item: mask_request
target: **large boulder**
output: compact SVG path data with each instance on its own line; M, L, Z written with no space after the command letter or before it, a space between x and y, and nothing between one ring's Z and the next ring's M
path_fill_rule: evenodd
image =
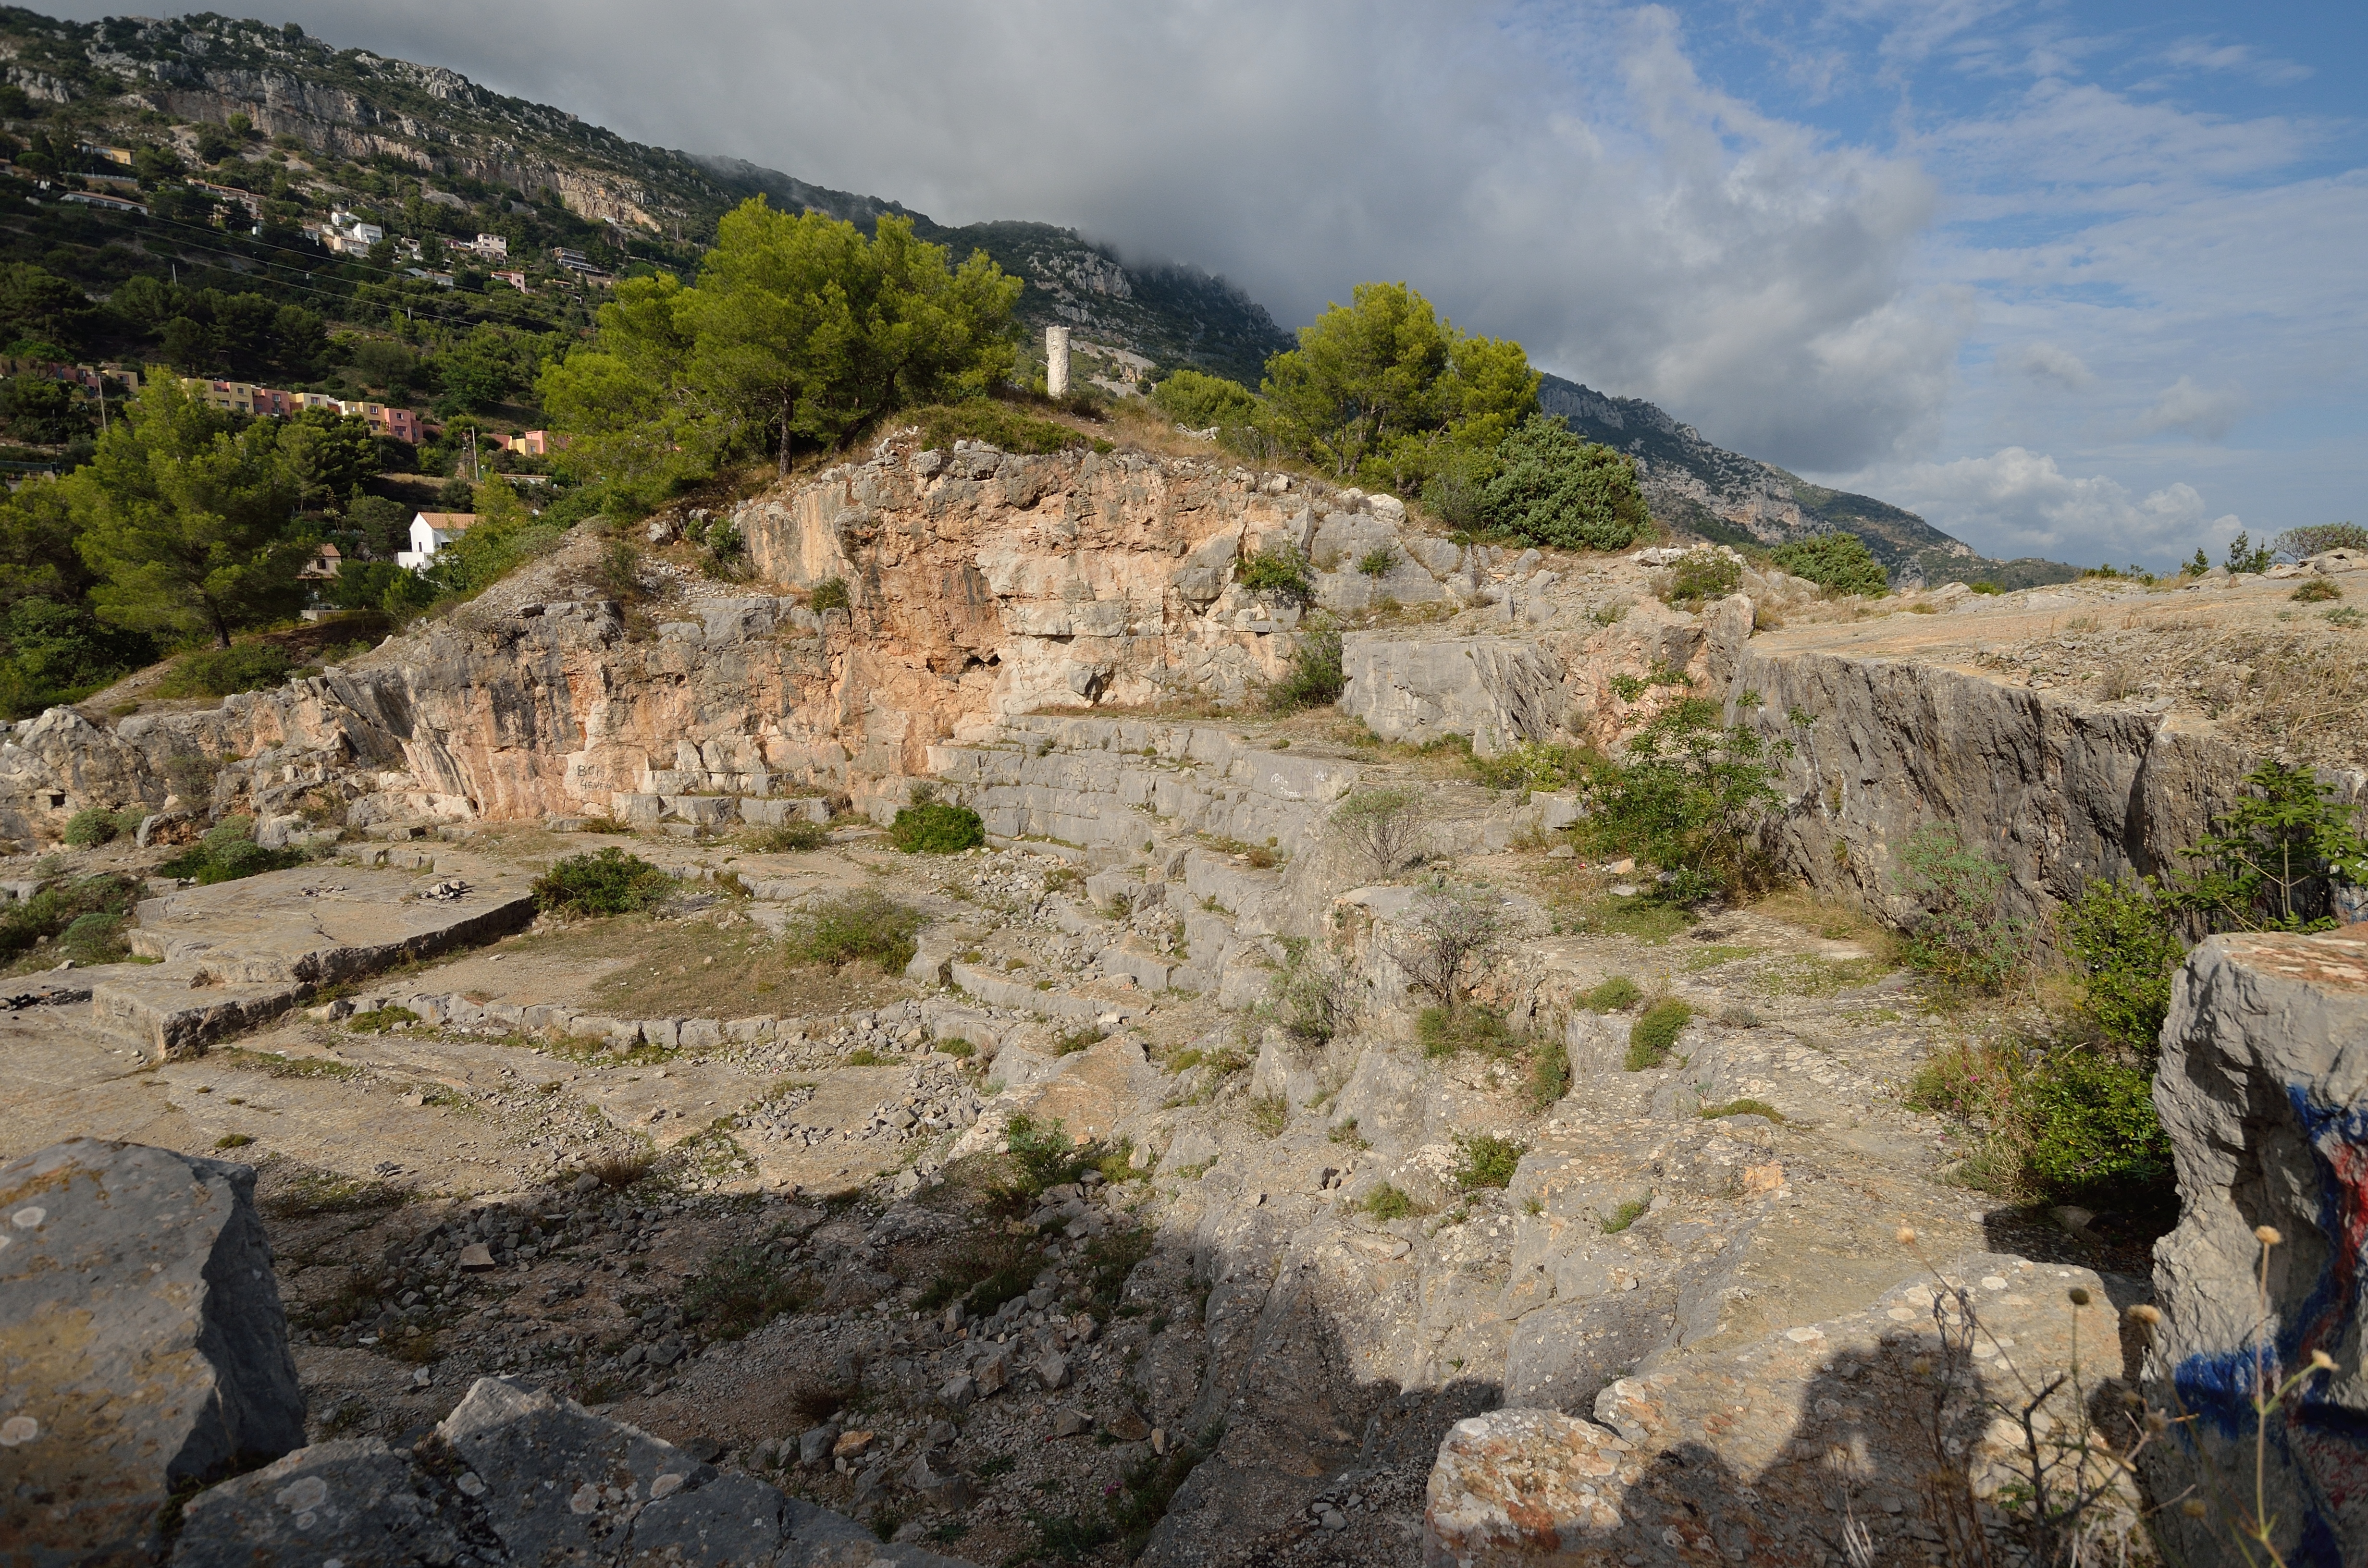
M159 1515L173 1493L279 1457L303 1443L303 1409L268 1240L253 1205L253 1168L134 1144L76 1138L0 1165L0 1539L11 1542L6 1561L36 1568L142 1562L157 1548Z
M2283 1561L2296 1567L2368 1562L2368 939L2334 933L2211 937L2192 952L2176 983L2153 1097L2176 1154L2181 1222L2156 1249L2161 1321L2148 1362L2154 1397L2187 1419L2149 1452L2149 1482L2157 1497L2193 1495L2207 1505L2202 1519L2172 1507L2158 1517L2182 1560L2204 1562L2232 1551L2231 1528L2255 1508L2256 1387L2287 1384L2324 1353L2335 1368L2304 1377L2271 1425L2260 1460ZM2263 1299L2261 1228L2273 1229Z
M331 1561L348 1568L390 1568L471 1560L480 1564L635 1563L783 1568L960 1568L915 1546L884 1545L857 1522L793 1498L749 1476L727 1473L647 1433L518 1381L481 1379L431 1437L414 1449L390 1450L381 1440L335 1441L302 1449L192 1499L172 1556L173 1568L313 1568Z

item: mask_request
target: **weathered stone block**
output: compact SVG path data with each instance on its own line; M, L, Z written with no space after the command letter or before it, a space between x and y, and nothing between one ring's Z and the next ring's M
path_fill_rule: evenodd
M2182 1219L2156 1249L2161 1321L2147 1366L2157 1400L2194 1417L2148 1450L2148 1480L2159 1497L2194 1487L2212 1507L2204 1521L2168 1508L2157 1518L2184 1558L2206 1562L2227 1550L2227 1474L2244 1473L2247 1509L2256 1454L2254 1390L2303 1373L2316 1353L2331 1357L2336 1369L2305 1378L2272 1423L2266 1450L2267 1502L2285 1562L2316 1568L2368 1560L2368 1283L2360 1241L2368 1219L2368 939L2332 934L2222 936L2192 951L2176 983L2153 1097L2177 1161ZM2283 1238L2269 1250L2267 1301L2258 1299L2263 1225Z
M0 1510L0 1557L29 1567L145 1562L157 1545L158 1515L174 1490L281 1455L303 1442L303 1408L267 1239L253 1204L253 1168L131 1144L77 1138L0 1165L0 1428L9 1432Z

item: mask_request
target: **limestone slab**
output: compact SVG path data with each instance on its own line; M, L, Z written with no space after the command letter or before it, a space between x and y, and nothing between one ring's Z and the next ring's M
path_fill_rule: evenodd
M7 1560L32 1567L145 1562L158 1542L159 1514L175 1489L282 1455L303 1441L303 1408L268 1241L253 1203L253 1168L132 1144L76 1138L0 1165L0 1431L9 1437L0 1469L10 1483L0 1498L0 1539L13 1542Z

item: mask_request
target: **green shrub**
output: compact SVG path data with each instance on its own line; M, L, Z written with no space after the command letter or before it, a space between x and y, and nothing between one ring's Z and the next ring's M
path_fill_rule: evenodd
M2343 596L2340 586L2328 578L2316 576L2295 588L2290 597L2294 602L2309 603L2328 602L2340 599Z
M851 602L850 594L845 579L836 576L822 579L814 585L808 601L808 608L815 613L849 609Z
M1746 726L1721 727L1718 703L1689 696L1656 716L1630 740L1624 760L1594 769L1594 812L1585 826L1588 838L1600 846L1635 854L1673 875L1651 895L1666 904L1690 906L1716 895L1736 896L1770 885L1778 868L1759 844L1759 828L1784 801L1772 759L1792 755L1790 739L1769 741Z
M1345 1027L1354 1009L1354 992L1349 976L1328 953L1303 938L1284 938L1289 960L1274 976L1258 1013L1277 1025L1293 1043L1307 1051L1321 1049Z
M2171 1179L2172 1163L2168 1139L2158 1123L2151 1095L2151 1077L2145 1070L2080 1050L2057 1051L2023 1077L2018 1088L2017 1107L2028 1141L2027 1161L2031 1176L2047 1198L2103 1208L2159 1203Z
M295 665L282 648L271 643L254 642L236 643L228 648L186 653L155 687L155 695L164 698L221 698L245 691L274 687L285 682Z
M2176 909L2202 917L2214 929L2316 931L2332 926L2333 879L2340 874L2353 884L2368 883L2368 842L2358 827L2359 809L2334 799L2334 786L2321 783L2309 768L2271 760L2259 766L2244 779L2245 792L2229 811L2214 818L2209 831L2185 852L2201 869L2170 879L2169 900Z
M1694 550L1679 559L1671 569L1665 595L1665 601L1679 607L1726 597L1738 591L1742 574L1739 563L1717 550Z
M1485 1188L1502 1189L1508 1187L1528 1146L1489 1133L1456 1138L1460 1157L1454 1175L1458 1187L1467 1190Z
M1099 1166L1105 1152L1099 1142L1076 1143L1058 1117L1041 1123L1025 1112L1013 1116L1007 1129L1007 1149L1022 1179L1021 1190L1031 1199L1048 1187L1077 1180L1087 1169Z
M983 845L986 839L981 817L969 808L934 801L899 809L886 834L893 846L906 853L953 854Z
M0 907L0 956L12 958L37 946L44 937L55 940L83 926L85 946L112 953L113 938L139 895L139 882L115 872L72 880L59 880L43 884L31 896ZM104 942L94 944L90 937L96 927L82 925L94 915L117 921ZM78 961L105 961L97 958L85 960L82 953L75 953Z
M1838 593L1873 597L1885 593L1889 584L1884 567L1857 535L1837 531L1789 543L1773 551L1773 562L1784 571Z
M1492 757L1473 756L1472 767L1482 784L1497 790L1558 790L1580 785L1602 762L1601 756L1587 747L1540 742L1523 742Z
M1998 596L2007 592L2002 585L1995 582L1982 581L1967 584L1969 591L1975 595L1990 596Z
M411 1009L399 1006L388 1006L351 1015L346 1021L346 1027L352 1031L367 1033L385 1033L401 1027L420 1022L420 1016Z
M780 853L808 851L823 846L829 841L829 831L822 824L804 820L794 820L752 832L746 841L748 848L757 853Z
M1566 1096L1572 1083L1567 1053L1562 1042L1549 1035L1542 1035L1533 1040L1531 1062L1527 1086L1527 1096L1532 1108L1542 1112Z
M764 1245L752 1243L728 1246L711 1255L698 1274L684 1285L681 1312L687 1322L699 1324L709 1338L719 1340L738 1340L781 1314L802 1312L814 1294L805 1283L769 1260Z
M655 866L614 846L560 860L532 884L538 904L544 912L577 915L613 915L643 910L659 903L675 890L675 880Z
M1383 1183L1372 1190L1357 1206L1377 1221L1386 1222L1406 1218L1419 1212L1418 1207L1410 1196L1392 1184Z
M899 417L919 424L925 447L949 449L956 439L981 440L1005 452L1042 455L1092 444L1108 450L1108 442L1094 443L1092 438L1063 424L1030 415L1007 403L981 398L952 404L939 404L919 408Z
M1923 911L1911 923L1903 953L1909 965L1952 986L1993 994L2004 989L2021 973L2029 959L2032 936L2028 923L2005 916L2000 906L2009 873L2002 862L1963 842L1952 825L1934 823L1915 831L1900 852L1903 889L1919 902Z
M1668 997L1649 1006L1632 1026L1624 1066L1627 1071L1639 1071L1660 1067L1693 1016L1693 1009L1682 1001Z
M1614 974L1577 997L1578 1004L1588 1010L1600 1014L1624 1010L1642 999L1643 991L1629 976Z
M1449 1058L1467 1051L1500 1060L1511 1059L1520 1052L1521 1042L1500 1012L1474 1002L1452 1012L1442 1006L1424 1007L1417 1017L1417 1035L1426 1056L1436 1059Z
M2173 925L2173 911L2159 898L2154 878L2129 883L2093 881L2057 916L2064 948L2076 963L2084 982L2083 1011L2108 1039L2150 1061L2168 1012L2173 979L2186 950Z
M1383 545L1367 552L1359 559L1355 568L1360 574L1377 580L1389 574L1398 563L1399 558L1395 549Z
M196 845L163 863L158 869L159 875L192 880L202 885L210 885L303 864L306 856L295 849L267 850L252 841L253 819L235 813L208 831Z
M78 962L88 965L119 960L128 949L120 937L128 920L123 914L110 912L89 912L77 916L61 932L57 942Z
M118 836L120 828L116 812L103 807L90 806L76 812L70 817L63 832L63 842L71 847L93 847L104 845Z
M1615 1234L1625 1231L1649 1210L1652 1200L1649 1193L1644 1197L1625 1201L1617 1206L1611 1214L1600 1221L1600 1231L1606 1234Z
M1313 601L1314 585L1310 562L1296 546L1286 541L1235 562L1235 579L1244 588L1304 606Z
M1485 486L1481 506L1491 524L1531 542L1569 550L1617 551L1626 549L1651 530L1650 519L1638 485L1634 460L1610 447L1583 441L1557 417L1533 414L1497 446L1497 472Z
M783 952L791 962L836 965L869 959L886 973L899 972L916 953L917 933L929 923L928 915L871 889L848 892L800 911L787 926Z
M1150 403L1177 424L1194 430L1254 423L1260 410L1257 397L1238 382L1188 369L1178 369L1161 381L1150 395Z
M1279 712L1336 704L1346 686L1340 628L1326 616L1311 620L1301 632L1285 674L1268 688L1267 706Z

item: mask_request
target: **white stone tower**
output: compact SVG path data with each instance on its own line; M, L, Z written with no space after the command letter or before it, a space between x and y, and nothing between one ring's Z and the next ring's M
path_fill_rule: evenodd
M1069 329L1065 326L1054 325L1045 328L1046 378L1048 394L1057 397L1064 395L1068 389L1069 378Z

